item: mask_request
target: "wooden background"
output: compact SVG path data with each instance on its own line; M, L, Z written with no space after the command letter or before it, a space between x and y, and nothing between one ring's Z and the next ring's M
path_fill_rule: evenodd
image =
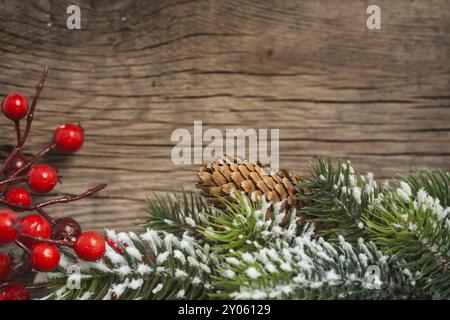
M114 1L108 0L72 1L30 0L20 1L0 0L0 95L17 89L31 98L43 64L50 67L49 78L39 104L28 151L37 151L48 142L55 127L67 121L80 122L87 131L87 140L82 151L72 156L54 155L48 160L58 167L63 177L63 184L57 187L53 195L77 193L98 182L107 181L110 187L95 198L52 209L54 215L73 215L87 228L136 229L136 222L145 215L144 198L155 192L179 191L183 187L194 188L196 165L174 166L170 159L172 131L177 128L192 129L194 120L202 120L206 128L280 128L281 166L304 173L308 172L308 160L315 155L349 158L362 172L371 171L384 180L397 172L405 172L413 166L450 169L450 0L353 1L311 1L289 0L270 1L226 0L208 1L138 0ZM366 28L366 7L372 3L380 4L382 12L382 30L372 32ZM71 2L81 5L82 31L69 31L66 27L66 8ZM0 119L0 145L13 143L14 135L10 122Z

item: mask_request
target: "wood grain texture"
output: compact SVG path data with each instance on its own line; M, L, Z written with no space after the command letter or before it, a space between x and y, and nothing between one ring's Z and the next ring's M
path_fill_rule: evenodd
M67 121L81 122L88 135L84 150L72 156L54 155L48 160L60 169L64 181L53 194L77 193L98 182L105 181L111 186L95 198L53 209L53 214L74 216L87 228L136 229L136 222L145 215L144 198L155 192L179 191L183 187L190 189L194 187L196 166L175 166L170 159L172 131L177 128L192 128L194 120L202 120L205 128L280 128L281 166L303 173L309 172L308 160L315 155L349 158L362 172L371 171L383 179L408 170L411 166L450 169L450 0L418 1L377 1L382 10L382 30L370 32L366 27L366 11L369 1L232 0L212 1L135 0L113 1L0 0L0 95L19 90L31 97L43 63L50 67L49 78L39 104L28 150L36 151L48 142L56 126ZM80 4L82 12L82 31L69 31L66 27L66 7L73 3ZM0 144L11 143L15 137L9 122L0 119Z

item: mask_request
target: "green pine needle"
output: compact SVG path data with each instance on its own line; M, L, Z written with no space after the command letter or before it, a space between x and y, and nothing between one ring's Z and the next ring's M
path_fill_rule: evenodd
M298 236L295 212L284 212L280 204L269 203L264 200L254 201L237 192L231 201L222 200L222 209L213 208L199 195L186 192L148 200L148 215L144 234L106 232L108 236L116 242L122 254L109 247L105 258L99 262L89 263L78 260L71 251L65 250L61 265L55 273L38 274L37 282L56 282L49 299L200 299L214 298L235 299L382 299L426 298L445 299L450 298L450 192L450 173L442 171L425 171L398 177L398 185L380 187L370 173L364 176L356 172L350 164L341 162L334 165L330 161L317 158L312 163L312 178L296 186L304 191L299 197L306 205L301 211L311 217L302 234ZM374 283L380 285L379 289L371 288L367 271L371 265L380 270ZM80 287L72 289L67 286L69 280L79 280ZM82 272L77 276L71 273L68 266L78 266ZM285 226L286 214L291 218Z

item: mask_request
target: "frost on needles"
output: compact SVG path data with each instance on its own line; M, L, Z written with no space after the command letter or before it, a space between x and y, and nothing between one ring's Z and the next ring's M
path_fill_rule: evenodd
M198 195L186 192L180 197L172 195L149 200L148 219L142 234L106 232L107 237L117 243L117 249L109 246L105 257L101 262L92 263L82 262L67 251L57 272L50 274L38 274L36 282L54 282L53 291L47 298L52 299L339 299L367 299L450 298L449 254L450 250L449 193L450 173L438 171L427 171L399 177L390 185L380 186L371 174L359 175L348 162L333 165L328 161L317 159L312 162L312 177L297 187L305 191L300 196L307 206L302 209L309 217L309 223L300 231L294 211L282 211L282 206L265 201L254 201L236 192L233 201L224 201L221 209L211 207ZM72 288L72 283L79 283L79 288ZM281 225L287 216L290 223ZM81 272L72 273L74 266Z

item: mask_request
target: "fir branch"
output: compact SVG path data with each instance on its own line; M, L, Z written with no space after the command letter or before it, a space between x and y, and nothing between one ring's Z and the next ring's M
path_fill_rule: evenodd
M334 168L329 161L318 159L313 163L314 177L298 187L305 191L301 198L309 205L302 209L312 217L311 221L319 225L319 232L313 233L312 227L305 227L303 235L297 236L296 212L283 211L281 205L268 203L264 198L256 202L242 194L235 193L232 201L223 200L222 210L209 207L200 196L184 193L182 197L171 196L149 201L149 230L139 237L132 233L107 233L118 245L123 255L110 247L102 262L90 263L79 261L68 251L58 273L39 276L43 282L59 282L50 299L178 299L218 298L235 299L345 299L449 298L450 294L449 258L450 253L449 190L449 174L445 172L428 172L400 178L400 188L379 188L371 173L364 177L356 173L349 163L340 163ZM80 289L69 289L66 281L75 278L81 282ZM68 266L74 263L83 271L76 276L69 274ZM367 273L371 266L379 267L380 275L372 277Z
M420 288L416 288L406 275L390 266L388 257L379 252L373 243L365 243L361 238L354 247L340 236L338 244L327 242L322 238L313 239L311 233L306 233L295 238L293 242L278 240L267 246L251 252L237 252L226 259L226 263L219 269L219 276L214 277L216 287L222 290L212 297L232 299L374 299L422 297ZM374 269L379 269L380 274L371 274Z
M358 174L353 168L349 162L345 163L340 162L334 167L330 160L327 161L317 157L311 164L313 169L312 178L307 180L296 187L305 191L299 195L299 198L308 204L301 210L311 216L310 221L314 222L317 227L319 235L332 235L341 234L348 240L356 241L360 236L364 236L362 221L366 210L370 208L374 202L379 200L381 189L374 179L373 174L369 173L365 176Z
M222 199L225 210L217 210L214 215L208 214L204 225L198 228L199 232L213 245L214 249L220 252L225 252L236 249L242 251L252 250L256 246L264 245L276 238L291 239L295 237L297 227L295 209L293 212L281 211L282 203L273 204L265 200L263 196L262 200L254 201L243 194L239 193L233 193L233 202ZM288 225L280 226L287 215L289 218Z
M429 170L419 171L419 172L408 175L400 175L400 180L406 182L411 188L412 193L415 195L419 192L420 189L424 189L431 197L439 199L440 203L444 208L450 206L450 172L445 172L440 170L434 171Z
M441 202L445 202L445 190L448 190L448 180L440 179L448 174L438 172L434 173L428 172L425 181L423 178L403 177L399 188L385 195L381 203L372 210L366 220L367 225L375 242L381 246L384 251L392 255L397 259L404 261L403 266L412 269L415 279L421 279L425 282L424 289L435 298L448 298L450 294L450 207L442 207ZM434 197L427 192L429 189L433 195L441 197Z
M155 199L147 199L148 209L148 215L147 220L143 226L147 228L167 231L176 235L180 236L187 232L196 237L201 236L197 231L197 227L203 225L206 219L204 214L214 215L214 208L210 207L202 197L195 193L183 191L181 197L171 193L165 197L163 197L156 195Z
M221 215L210 217L201 231L213 244L213 249L218 251L223 261L217 267L213 277L217 292L209 293L212 298L241 299L271 299L275 298L290 299L331 298L377 298L424 297L420 291L420 287L414 288L413 284L408 282L409 278L371 243L367 245L359 238L356 250L339 235L339 245L325 242L323 238L313 239L313 225L306 226L302 236L296 236L296 216L294 212L288 225L283 228L280 224L287 212L280 211L281 206L273 206L263 200L256 202L241 194L234 194L235 202L223 201L226 208ZM370 278L366 273L368 265L379 265L383 279L373 279L380 285L379 290L372 290L367 282ZM268 210L272 210L273 214L268 216Z
M148 229L145 233L138 236L132 232L116 234L112 231L108 231L108 237L118 244L120 252L108 245L105 257L100 262L86 262L79 260L69 251L65 251L59 269L54 273L39 273L36 278L36 283L49 282L55 282L54 292L45 298L62 300L75 299L139 299L143 300L154 299L202 299L207 298L206 291L211 288L210 280L211 266L217 263L217 259L207 244L202 246L193 238L186 234L179 237L167 232ZM77 282L79 286L70 286Z

